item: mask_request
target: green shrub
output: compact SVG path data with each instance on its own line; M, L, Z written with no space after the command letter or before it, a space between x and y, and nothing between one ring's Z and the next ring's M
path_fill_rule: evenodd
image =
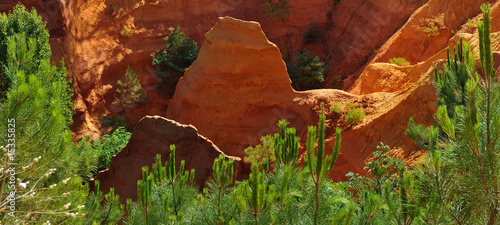
M378 193L382 193L382 184L387 181L391 182L395 182L397 179L396 175L398 167L404 162L396 158L389 156L390 151L390 147L382 143L376 148L379 149L371 154L374 158L369 161L364 168L374 179L375 187L375 191Z
M394 64L401 66L407 66L411 64L404 58L402 57L395 57L391 59L390 58L389 63Z
M126 108L132 108L145 100L146 96L141 84L137 77L137 75L128 65L125 75L125 81L119 80L117 83L119 87L116 91L119 94L115 96L114 103Z
M438 26L433 22L429 22L427 27L424 28L424 30L427 34L428 32L428 37L431 37L436 36L440 34Z
M342 108L341 104L337 102L333 102L333 104L330 108L330 111L338 114L342 113Z
M90 193L85 204L85 212L86 216L84 218L83 224L117 224L122 218L124 214L124 205L119 202L119 196L114 193L114 188L110 188L109 193L105 195L100 191L100 181L95 179L95 184L94 191Z
M345 117L346 122L347 122L350 124L355 124L363 120L365 116L365 113L360 109L355 108L350 110L349 110Z
M264 16L264 19L268 22L274 23L278 22L282 22L289 14L290 13L290 9L288 5L288 0L261 0L260 2L261 8L261 12Z
M118 152L124 148L130 139L131 133L126 131L125 127L120 127L113 131L111 135L107 134L102 137L101 140L97 140L93 142L92 146L96 151L98 155L98 169L103 170L109 168L110 162L112 157Z
M302 36L303 36L304 44L313 44L317 43L321 41L325 41L325 34L324 34L322 29L320 28L318 24L311 24L309 28L304 32Z
M248 155L244 157L244 161L247 163L252 164L257 164L261 166L264 159L265 158L269 159L272 164L276 159L274 153L274 140L272 136L269 135L261 137L261 142L263 143L254 147L251 146L246 149L245 150L245 154Z
M163 79L160 89L167 89L172 96L175 91L175 88L179 80L183 75L188 67L195 61L199 51L196 42L188 37L180 30L180 26L176 26L168 36L164 39L166 42L166 48L158 50L151 55L153 60L152 63L160 66L160 70L155 72L157 76Z
M324 63L320 61L319 57L314 55L305 49L304 49L296 53L295 58L297 63L288 63L287 67L290 78L292 82L292 86L297 90L305 90L319 88L324 80L323 74L325 71L326 67Z
M347 103L346 104L346 108L349 110L356 108L356 105L353 103L349 102Z

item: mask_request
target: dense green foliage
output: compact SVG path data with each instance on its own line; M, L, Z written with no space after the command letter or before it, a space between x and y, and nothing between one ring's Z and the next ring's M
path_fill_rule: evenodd
M343 109L342 110L342 105L338 102L333 102L332 106L330 107L330 111L335 113L337 114L341 114Z
M350 124L355 124L363 120L365 116L365 114L362 110L357 108L353 108L348 111L345 117L346 122Z
M288 5L288 0L261 0L260 2L261 8L261 12L266 22L274 23L281 22L289 15L290 11L290 9Z
M14 7L14 8L11 14L2 13L0 16L0 64L5 65L7 62L8 52L7 48L8 44L7 38L12 35L24 33L25 35L25 42L28 43L29 39L35 40L36 44L33 51L33 56L31 60L25 63L24 69L27 74L34 74L43 60L50 58L51 52L49 42L49 34L45 27L45 23L34 9L29 13L23 5L19 4ZM3 98L11 84L11 80L3 72L5 68L3 66L0 70L0 98Z
M112 156L114 156L116 153L124 148L130 139L131 133L127 131L124 127L119 127L112 132L111 135L107 134L102 137L101 140L97 140L92 143L92 146L95 150L98 157L98 169L103 170L109 168Z
M270 160L272 162L276 161L275 160L274 149L274 140L272 136L269 135L261 137L261 142L263 143L254 147L251 146L245 149L245 154L248 155L244 157L244 161L250 164L259 164L261 167L264 159Z
M180 30L180 26L176 26L164 40L166 41L166 48L159 50L155 53L152 54L153 61L153 65L160 65L160 70L156 72L157 76L164 79L161 87L167 90L172 96L179 79L183 76L186 70L195 60L198 54L199 50L196 42L188 37Z
M14 7L13 11L9 14L1 13L0 18L0 102L2 101L14 81L13 79L17 79L14 73L20 67L27 75L32 74L38 75L39 71L45 67L42 63L50 64L49 60L51 55L51 51L49 43L49 33L45 27L45 23L34 9L30 12L20 3ZM49 82L56 82L61 84L64 91L58 94L50 93L48 94L59 97L58 103L67 122L66 125L69 126L72 122L73 107L71 82L66 82L67 74L63 60L59 66L55 68ZM25 44L30 55L26 61L22 62L19 61L19 55L13 55L9 56L8 44L12 42L7 39L15 35L22 35L23 42L16 42L16 44ZM14 49L18 48L13 46Z
M81 170L89 167L81 165L82 161L75 159L74 150L78 148L71 140L71 133L67 128L68 122L66 112L70 107L66 104L64 96L69 96L67 81L61 77L61 69L51 65L48 58L40 59L35 59L38 43L35 39L27 38L25 33L11 35L2 43L7 45L7 57L4 63L4 74L11 82L7 94L0 104L0 144L4 146L0 152L1 171L0 176L0 209L6 213L0 214L0 220L6 224L23 224L44 221L49 221L55 224L68 223L74 223L81 215L87 189L81 186L82 181L79 175L89 173ZM32 66L38 63L36 70ZM16 10L23 10L19 5Z
M124 205L120 204L119 200L119 196L114 194L114 188L111 188L108 194L104 195L100 190L100 182L96 179L94 191L90 193L85 204L85 212L87 216L84 217L83 224L113 224L121 220L124 214Z
M288 63L287 68L292 84L295 90L304 90L315 89L320 88L322 83L324 80L323 73L325 72L326 68L325 64L320 61L319 57L314 55L305 49L303 49L295 54L296 63Z
M449 223L452 221L458 224L497 224L499 219L498 212L500 208L498 201L499 196L498 184L500 180L498 171L500 164L500 159L497 154L500 150L500 145L498 141L500 137L500 97L499 84L493 68L493 60L491 48L491 30L490 4L484 4L481 8L483 12L483 20L478 23L480 63L482 75L477 73L473 55L467 43L460 44L453 60L449 59L444 73L436 72L435 83L439 95L438 110L435 115L437 126L432 126L425 131L428 138L429 152L421 167L422 193L436 211L443 214L432 213L432 221Z

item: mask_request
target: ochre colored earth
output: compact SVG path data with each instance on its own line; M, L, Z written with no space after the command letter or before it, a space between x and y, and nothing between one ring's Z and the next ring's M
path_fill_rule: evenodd
M339 126L343 129L341 156L331 176L335 180L345 180L345 173L349 171L362 173L366 160L380 142L393 147L393 154L412 163L422 153L405 135L408 119L413 116L417 122L432 125L436 96L432 83L433 68L442 64L446 58L446 48L455 46L460 38L471 42L473 50L477 55L478 36L475 22L481 19L479 5L486 1L472 0L352 0L348 1L314 0L289 0L290 14L283 22L271 23L263 18L258 1L230 0L157 1L131 0L23 0L26 7L35 7L47 22L54 62L64 59L74 86L76 106L72 130L76 141L86 134L95 140L110 130L102 126L98 120L103 116L124 115L129 125L134 126L146 115L158 115L174 119L181 123L195 125L199 134L208 138L226 154L242 157L244 148L259 143L260 136L277 132L276 122L280 119L288 119L304 142L307 126L317 124L321 101L327 104L327 149L333 148L334 127ZM177 23L185 34L197 41L202 50L196 61L181 80L173 97L155 88L161 80L154 74L156 67L151 64L151 53L165 46L164 39ZM343 90L325 89L297 92L291 88L283 57L306 47L328 63L325 85L336 76L345 77ZM112 104L116 94L117 81L124 78L127 65L136 71L149 99L134 109L122 110ZM328 111L333 102L345 103L352 102L366 113L366 118L358 124L351 126L344 122L345 111L340 116ZM500 51L499 32L500 28L499 1L488 0L492 3L493 51ZM305 45L302 35L312 24L316 24L323 30L324 40ZM402 66L386 63L393 57L404 57L412 65ZM0 1L0 11L7 12L19 1ZM134 32L130 38L119 33L125 29ZM495 52L495 62L500 62L500 54ZM208 159L199 163L212 164Z

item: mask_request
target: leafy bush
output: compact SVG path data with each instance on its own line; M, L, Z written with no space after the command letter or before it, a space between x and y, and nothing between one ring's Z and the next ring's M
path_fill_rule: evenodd
M395 57L391 59L390 58L389 63L394 64L401 66L407 66L411 64L404 58L402 57Z
M290 13L290 9L288 5L288 0L262 0L260 1L261 7L261 12L264 16L264 19L268 22L274 23L278 22L282 22L289 14Z
M137 75L128 65L125 75L126 77L124 81L120 80L117 82L118 86L117 93L120 95L115 96L115 99L113 103L118 104L126 108L131 108L135 107L139 103L144 101L146 96L141 84L137 77Z
M373 158L367 163L364 169L370 174L371 174L374 179L375 189L376 192L381 193L382 191L382 186L385 181L394 182L397 180L396 173L397 175L397 170L403 162L396 158L389 156L390 151L390 147L381 143L377 148L378 150L372 153Z
M311 24L309 28L304 32L302 36L303 36L304 44L314 44L320 41L325 41L325 34L324 34L322 29L316 24Z
M125 127L120 127L113 131L112 135L107 134L102 137L101 140L97 140L93 142L92 147L96 150L98 157L98 169L103 170L109 168L110 162L112 157L118 152L124 148L130 139L131 133L126 131Z
M338 114L342 113L342 108L341 104L337 102L333 102L332 106L330 107L330 111L335 113Z
M355 108L350 110L349 110L345 117L346 122L347 122L350 124L355 124L363 120L365 116L365 113L360 109Z
M159 50L152 54L153 61L153 65L159 65L161 70L156 71L156 75L164 79L161 88L167 88L171 95L173 95L176 86L180 77L182 77L186 70L195 60L199 52L196 42L188 37L180 30L180 26L176 26L168 36L164 39L166 42L166 48Z
M319 88L324 80L323 74L325 71L326 67L324 63L320 61L319 57L314 55L305 49L301 51L296 53L295 57L297 64L289 63L287 66L288 71L293 87L297 90L305 90Z

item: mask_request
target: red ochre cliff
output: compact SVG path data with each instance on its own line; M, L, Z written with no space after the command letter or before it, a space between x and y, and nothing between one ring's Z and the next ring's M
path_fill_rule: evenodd
M427 125L434 124L432 116L435 109L435 93L432 83L433 67L442 64L446 56L446 48L454 45L461 38L470 42L477 53L477 29L474 24L481 18L479 7L485 1L473 0L450 1L446 0L353 0L347 1L315 0L311 1L289 0L290 14L283 22L271 23L263 21L258 1L228 0L165 1L115 0L64 0L42 1L26 0L21 2L30 7L35 7L47 22L50 33L54 61L64 58L75 89L76 109L72 128L75 140L86 134L95 139L107 132L98 121L99 117L125 113L112 106L118 80L123 78L128 64L138 73L140 81L147 93L148 101L129 111L126 116L130 125L134 125L146 115L161 115L185 124L193 124L200 134L210 139L226 154L242 157L244 147L258 144L260 136L275 132L278 119L288 119L304 141L306 127L317 123L320 102L325 102L327 109L334 101L344 103L353 102L368 115L359 125L348 126L331 113L327 112L328 149L332 148L334 126L340 126L344 129L341 155L332 175L335 180L342 180L347 171L361 172L366 159L381 141L394 148L393 154L412 161L419 155L418 148L404 135L408 119L413 116L416 121ZM156 87L160 80L155 76L150 54L165 45L163 39L177 23L181 26L182 31L195 40L202 49L196 61L181 80L171 103L168 94L157 91ZM335 76L348 77L342 90L323 89L296 93L291 87L282 54L299 50L305 46L329 64L327 82ZM313 24L317 24L324 32L325 40L312 45L304 45L302 35ZM493 19L493 51L499 51L498 33L500 21ZM410 63L409 67L386 63L393 57L405 57ZM18 2L9 0L0 2L0 11L7 11ZM487 1L493 3L492 18L499 18L498 1ZM135 31L130 38L119 34L124 29Z

